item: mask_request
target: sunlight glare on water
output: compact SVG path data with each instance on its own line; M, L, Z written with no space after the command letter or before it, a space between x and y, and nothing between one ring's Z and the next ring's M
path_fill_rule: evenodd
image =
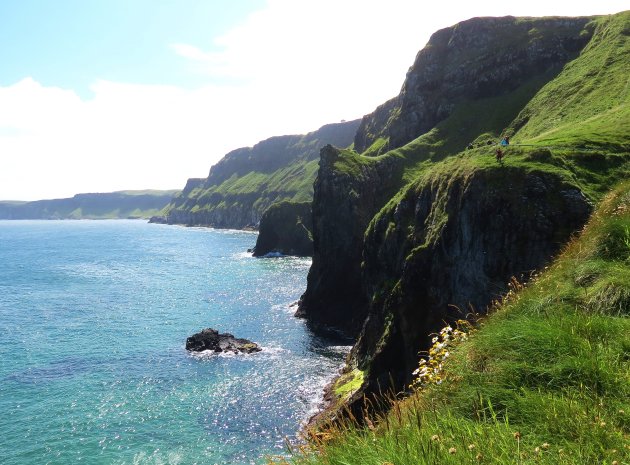
M284 453L284 437L294 437L300 426L317 408L325 384L336 372L349 348L312 335L302 320L294 319L292 305L304 290L310 261L296 258L253 259L245 251L256 242L254 233L146 224L141 221L0 221L0 463L8 465L89 463L94 464L129 464L262 463L266 455ZM189 355L184 348L186 337L208 326L258 342L265 350L255 355Z

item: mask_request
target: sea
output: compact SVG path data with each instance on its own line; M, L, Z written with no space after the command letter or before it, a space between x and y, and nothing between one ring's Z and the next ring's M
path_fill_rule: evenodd
M268 457L287 455L286 443L299 441L299 430L321 405L323 388L337 372L350 348L337 340L322 338L312 333L303 320L294 318L294 304L305 288L310 259L288 257L255 259L246 251L255 244L256 233L150 224L137 220L69 221L0 221L0 465L87 464L263 464ZM185 338L209 326L256 342L264 349L253 355L191 354L185 350Z

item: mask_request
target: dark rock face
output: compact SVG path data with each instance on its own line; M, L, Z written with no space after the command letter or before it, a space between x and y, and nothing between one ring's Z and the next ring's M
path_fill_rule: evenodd
M436 332L448 322L464 318L473 310L482 314L493 300L504 294L512 276L525 280L533 270L540 269L555 255L572 234L585 224L593 208L579 190L556 176L545 172L527 172L517 169L501 168L439 178L410 186L399 200L382 211L367 231L363 251L363 278L365 301L370 302L367 320L352 353L352 365L369 371L362 393L373 394L392 385L398 391L408 385L418 361L418 352L430 346L430 333Z
M209 350L219 353L220 352L246 353L249 354L263 350L256 344L246 339L236 338L231 334L227 333L222 334L211 328L207 328L189 337L186 342L186 350L198 352Z
M315 197L313 204L313 233L314 249L313 262L307 278L307 288L300 300L296 316L307 318L311 324L318 326L331 326L349 335L357 335L366 315L367 302L362 291L361 272L361 259L364 232L370 220L392 194L392 190L400 181L402 170L399 159L390 158L374 163L357 165L354 171L337 170L336 163L346 163L353 167L352 155L328 145L322 149L318 174L314 187Z
M387 149L400 147L428 131L451 114L456 105L465 101L497 96L512 91L532 77L554 69L558 70L581 50L591 38L593 30L587 25L592 18L525 18L502 17L498 18L474 18L434 33L426 46L418 54L413 65L408 72L400 94L364 117L355 137L355 150L364 152L378 137L388 139Z
M311 202L296 203L292 202L279 202L271 206L264 212L260 222L258 238L252 256L261 257L271 253L278 253L283 255L308 256L313 256L312 223L312 217Z

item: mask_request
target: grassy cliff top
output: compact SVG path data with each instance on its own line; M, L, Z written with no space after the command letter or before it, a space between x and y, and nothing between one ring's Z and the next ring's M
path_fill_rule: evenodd
M450 115L430 130L404 146L385 153L381 150L388 144L386 140L378 139L362 155L376 160L388 157L402 158L405 169L400 186L411 181L440 160L467 151L467 147L475 148L478 154L494 155L495 145L506 134L513 138L506 155L523 153L517 149L544 149L569 158L575 153L575 164L590 164L593 171L597 169L597 161L602 154L630 153L630 30L630 11L614 15L594 18L589 25L593 32L592 38L576 58L568 62L562 70L552 69L536 75L510 91L494 97L473 99L457 103ZM599 180L593 179L592 184L598 184Z
M630 11L613 15L594 18L589 25L593 32L592 38L578 56L558 71L553 69L535 76L511 91L498 96L467 101L457 104L451 115L424 134L402 147L380 154L387 141L378 140L362 154L344 151L343 162L336 163L342 173L359 172L358 166L395 160L403 168L398 187L402 189L426 182L427 178L460 174L481 169L495 171L497 176L518 175L517 169L527 172L534 170L552 172L579 188L595 203L618 181L630 176ZM511 146L502 149L506 156L501 165L494 159L498 141L505 135L511 136ZM393 208L400 193L384 208Z

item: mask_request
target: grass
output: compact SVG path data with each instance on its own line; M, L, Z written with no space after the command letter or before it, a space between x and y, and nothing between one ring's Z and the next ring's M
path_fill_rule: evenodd
M334 395L341 401L348 398L360 388L364 379L364 372L356 368L344 374L337 379L333 387Z
M613 151L628 151L630 147L630 135L627 130L630 120L630 78L628 74L628 64L630 60L630 10L616 15L601 17L594 20L595 33L579 57L567 64L561 73L541 89L517 117L507 132L513 134L513 142L597 147Z
M311 442L293 450L293 456L279 460L297 465L404 464L621 464L630 462L630 253L630 183L626 182L603 200L580 236L573 239L553 264L533 279L527 287L517 285L477 326L467 339L455 346L444 367L443 382L413 391L406 399L394 401L388 413L361 428L349 420L329 426L324 434L312 437ZM342 386L356 379L352 376Z
M171 211L210 212L217 210L226 210L238 208L251 208L261 213L273 203L285 200L296 202L312 201L314 183L318 166L317 160L306 161L299 159L271 173L250 171L239 176L235 173L230 177L219 184L204 188L195 188L186 196L180 198L167 207L164 213L167 214Z

